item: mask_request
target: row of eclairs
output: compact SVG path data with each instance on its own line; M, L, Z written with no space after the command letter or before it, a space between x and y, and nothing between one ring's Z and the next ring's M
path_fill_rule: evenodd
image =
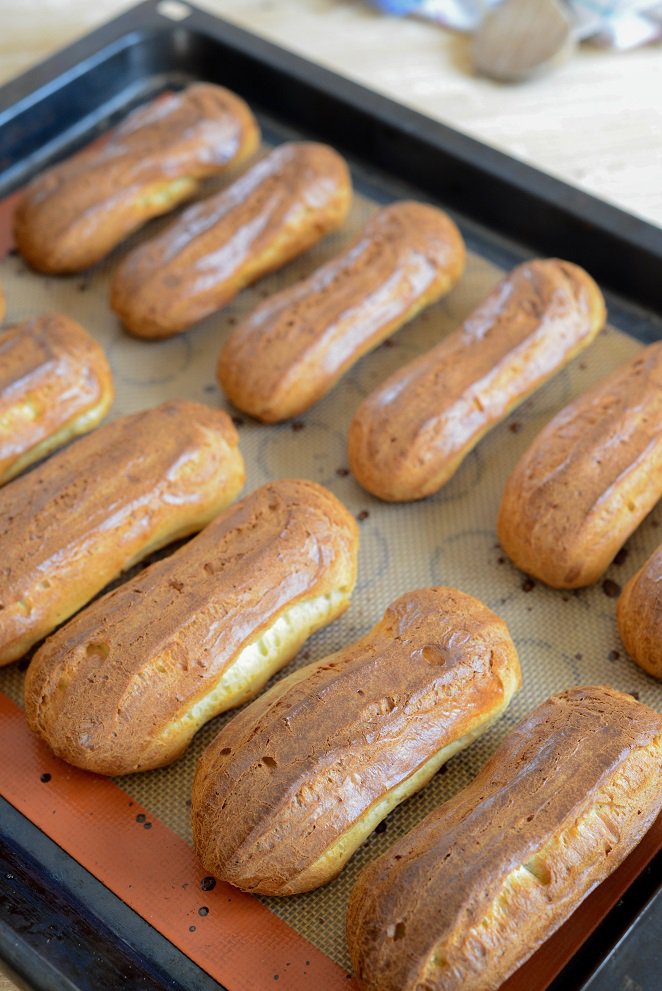
M192 795L193 840L205 870L246 891L288 897L333 880L381 821L502 715L522 681L517 651L504 620L466 592L444 586L403 591L365 636L267 686L313 634L347 611L357 579L358 528L352 513L324 486L302 479L271 481L238 500L246 478L237 430L226 412L174 396L159 406L99 426L114 401L111 369L100 345L71 318L50 312L0 332L0 530L0 664L10 664L35 649L25 677L25 714L31 728L62 760L105 776L147 771L176 761L209 719L241 706L199 759ZM588 893L623 861L656 819L662 803L662 716L608 686L574 686L547 699L510 732L471 785L447 801L360 873L348 909L348 942L358 981L368 991L495 989L554 932ZM32 269L62 276L96 264L148 221L204 191L204 180L242 165L245 171L122 255L111 278L110 305L130 333L148 341L181 333L229 303L242 289L294 259L345 222L352 197L349 169L336 150L309 142L282 144L245 167L260 145L259 126L245 101L221 87L200 83L132 112L103 142L48 170L29 185L15 213L16 245ZM348 462L359 485L392 503L420 500L442 488L486 433L593 342L605 323L605 301L590 275L569 261L527 261L506 275L457 330L387 378L355 411L348 430ZM262 301L231 333L218 356L218 382L233 406L268 425L299 415L324 398L352 366L422 310L448 294L464 274L465 248L456 224L442 211L425 203L400 201L375 210L353 242L307 277ZM652 344L557 414L512 468L495 522L499 541L516 566L558 590L593 585L662 494L662 344ZM629 580L618 603L618 627L629 654L648 674L662 678L662 548ZM187 536L185 544L104 595L103 588L153 552Z

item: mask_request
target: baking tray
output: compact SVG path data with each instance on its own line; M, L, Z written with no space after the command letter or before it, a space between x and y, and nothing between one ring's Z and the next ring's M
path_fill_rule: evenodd
M134 105L198 78L224 83L244 96L259 114L268 143L301 136L329 141L350 159L359 196L369 205L404 195L439 203L455 215L475 260L472 278L485 277L480 264L506 270L529 255L561 255L586 266L607 290L611 325L643 342L659 338L662 327L662 231L192 7L167 1L143 3L0 90L0 197L6 200L42 167L88 143ZM66 812L42 802L41 830L18 811L23 796L14 794L0 805L0 848L4 881L0 913L0 953L38 988L219 988L220 984L96 879L102 871L87 871L50 837L47 815ZM662 934L659 855L651 861L662 835L661 823L628 863L594 893L563 931L511 986L532 989L608 988L619 985L654 990L660 982L654 958L629 949L651 941ZM339 970L326 970L317 948L296 958L310 967L293 978L284 959L279 973L270 964L287 932L281 927L267 952L263 977L245 973L225 981L228 991L269 986L322 988L352 985ZM422 344L430 330L422 322L410 343L360 363L363 370L353 382L359 394ZM62 769L25 740L25 789L47 794ZM111 792L129 799L131 828L155 827L148 835L161 841L165 863L171 838L147 804L144 809L123 792ZM619 687L630 687L651 701L652 682L621 661ZM1 717L5 740L24 731L15 711L8 708ZM547 415L564 400L563 388L556 392L546 390L538 415ZM449 794L464 781L453 761L445 778ZM257 946L239 939L234 951L238 959L255 957ZM521 424L513 418L500 435L512 448ZM94 298L95 280L84 276L76 285L85 298ZM312 647L319 657L333 640L321 635ZM202 894L196 877L196 905L220 895ZM576 948L605 913L607 917L582 947ZM149 900L143 891L142 915L150 919ZM447 323L458 317L451 307L442 313ZM341 497L350 482L334 480ZM373 620L389 599L372 606ZM472 486L472 463L462 484ZM575 951L562 973L557 965ZM542 971L557 977L541 984ZM74 773L64 787L77 787Z

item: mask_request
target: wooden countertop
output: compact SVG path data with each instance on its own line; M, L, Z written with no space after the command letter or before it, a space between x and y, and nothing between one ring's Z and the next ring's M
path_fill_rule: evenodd
M384 17L360 0L197 0L198 5L429 115L662 226L662 102L660 98L662 48L657 46L621 54L583 47L564 68L535 81L513 87L495 84L472 76L466 39L422 22ZM0 84L131 5L125 0L0 0ZM12 991L19 986L0 962L0 991Z

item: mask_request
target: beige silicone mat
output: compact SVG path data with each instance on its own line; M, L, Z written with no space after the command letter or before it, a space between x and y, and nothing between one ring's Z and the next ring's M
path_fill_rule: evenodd
M454 329L497 281L501 272L486 260L471 254L465 276L449 297L427 310L377 351L363 359L328 397L296 422L266 428L244 418L236 418L247 469L246 492L273 478L305 476L327 485L362 521L359 579L350 610L329 628L314 636L288 670L325 655L364 633L379 618L388 603L407 589L434 584L454 585L478 597L507 620L520 652L525 684L503 719L465 752L453 758L424 791L390 815L335 882L319 891L287 900L264 899L287 922L341 964L348 967L344 935L345 902L358 871L424 815L469 782L508 729L530 709L553 692L577 683L606 683L633 694L662 711L662 688L625 658L614 623L617 591L662 539L662 511L650 515L609 570L605 582L592 589L563 593L530 582L503 557L495 537L495 518L504 480L521 452L556 411L642 346L613 328L606 329L591 348L481 442L448 485L432 499L412 505L384 505L363 492L348 474L345 439L349 421L360 400L390 373ZM350 218L341 235L332 236L301 259L243 294L219 316L211 317L190 333L162 343L139 342L124 333L106 304L107 282L114 260L87 275L60 280L36 276L13 254L0 263L0 283L7 294L7 322L16 322L48 309L62 310L77 319L101 342L110 358L118 393L112 416L133 412L171 397L184 397L228 408L213 378L217 355L232 326L262 298L306 275L346 244L375 206L357 193ZM189 792L196 759L229 715L217 719L199 734L188 754L173 767L120 780L121 787L189 841ZM0 690L19 701L23 676L18 665L0 671Z

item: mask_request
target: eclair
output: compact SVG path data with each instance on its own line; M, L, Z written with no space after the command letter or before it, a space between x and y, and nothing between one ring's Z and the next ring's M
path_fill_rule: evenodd
M429 588L406 593L390 605L381 621L360 640L280 681L227 724L203 754L196 771L192 799L193 834L198 856L207 872L247 891L273 895L289 895L313 889L334 878L359 846L394 807L426 784L443 763L483 732L504 710L521 680L517 654L505 623L479 601L453 588Z
M552 419L522 456L507 481L499 509L497 531L501 546L516 566L554 588L577 588L597 582L625 541L662 496L662 342L647 347L561 411Z
M130 333L143 338L165 338L180 332L228 303L243 288L298 256L343 222L350 204L351 182L346 162L329 146L306 142L283 144L262 159L225 190L188 208L181 217L155 238L135 248L122 261L111 282L111 305Z
M0 665L14 661L97 594L111 580L158 548L202 528L235 498L244 483L244 468L233 424L225 412L187 401L169 401L155 408L121 418L99 428L0 490L0 532L2 536L2 565L0 573Z
M207 83L195 83L182 92L166 96L132 112L103 142L57 165L37 177L26 190L15 214L14 231L18 249L28 263L38 271L55 274L78 272L98 262L131 233L152 218L169 212L198 191L201 180L239 163L256 150L260 138L258 125L246 102L225 88Z
M443 211L421 203L401 201L382 208L372 216L351 247L305 279L264 301L233 331L221 352L218 369L219 383L232 403L239 409L263 421L276 422L300 414L324 396L350 367L424 308L449 292L463 273L465 255L464 244L456 225Z
M662 681L662 545L650 557L633 577L625 585L617 603L617 623L620 636L629 655L645 672Z
M631 697L605 687L576 687L549 698L511 731L472 783L432 813L360 873L350 899L347 922L349 948L359 986L364 991L495 991L567 918L592 889L618 867L654 822L662 806L662 717Z
M94 428L108 412L114 396L111 372L103 350L79 324L64 315L49 313L9 328L0 334L0 485L73 438Z
M439 490L451 478L478 440L592 342L605 322L605 305L599 289L587 273L570 263L554 259L530 261L519 266L503 279L458 330L396 372L363 401L350 424L348 446L350 468L359 483L371 493L386 501L419 500Z
M79 767L104 774L124 774L169 764L184 751L197 729L214 716L253 697L276 671L289 661L313 632L326 625L347 609L356 578L358 528L353 516L329 491L310 481L287 480L266 484L229 509L181 549L91 605L46 641L33 658L26 678L25 707L29 724L59 757Z

